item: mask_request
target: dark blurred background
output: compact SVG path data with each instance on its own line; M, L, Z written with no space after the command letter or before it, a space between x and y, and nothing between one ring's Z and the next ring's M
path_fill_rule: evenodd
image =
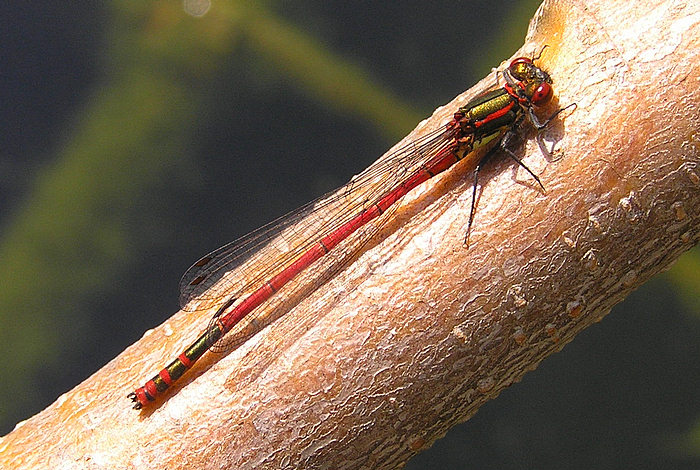
M207 12L207 1L86 1L66 2L6 0L0 4L0 348L0 436L52 402L177 310L178 278L197 257L322 194L363 169L426 116L477 81L520 46L538 1L423 2L213 1ZM697 468L700 461L700 308L700 253L695 249L620 305L602 323L581 334L564 349L411 462L407 468L582 468Z

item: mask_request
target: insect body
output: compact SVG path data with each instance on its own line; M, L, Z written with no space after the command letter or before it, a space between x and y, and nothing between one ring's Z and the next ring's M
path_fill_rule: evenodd
M143 386L129 394L135 409L140 409L152 402L175 382L213 345L220 344L225 335L241 338L249 337L264 315L273 315L276 294L301 273L310 270L319 259L330 256L339 261L349 258L361 248L362 243L344 244L351 237L369 236L388 217L388 213L404 195L425 181L448 169L471 152L499 140L506 153L528 171L541 186L539 179L504 145L522 121L527 118L538 130L545 127L561 110L543 122L538 121L533 109L550 103L553 95L551 77L528 58L516 58L503 73L504 87L480 95L455 111L452 119L443 127L399 148L337 190L203 257L185 273L180 285L182 308L217 309L205 332L182 353ZM478 174L483 158L474 170L474 185L467 237L473 221ZM315 288L323 282L322 277L304 276L306 287Z

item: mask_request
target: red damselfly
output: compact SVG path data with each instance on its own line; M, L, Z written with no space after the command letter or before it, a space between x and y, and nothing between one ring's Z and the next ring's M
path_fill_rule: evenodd
M522 121L527 119L539 132L563 110L561 108L543 122L537 118L533 108L549 104L553 95L550 76L529 58L514 59L501 75L505 82L502 87L483 94L456 110L451 120L440 128L397 149L338 189L203 257L185 273L180 283L180 302L184 310L217 310L206 331L188 348L142 387L129 394L135 409L141 409L166 390L209 349L225 349L239 344L281 315L279 292L294 279L296 292L313 290L324 281L323 275L306 269L322 260L330 260L326 266L337 270L354 256L388 218L400 199L415 187L449 168L469 154L487 145L493 146L476 165L467 233L467 238L473 222L479 170L488 156L498 147L525 169L542 187L538 177L523 164L506 146Z

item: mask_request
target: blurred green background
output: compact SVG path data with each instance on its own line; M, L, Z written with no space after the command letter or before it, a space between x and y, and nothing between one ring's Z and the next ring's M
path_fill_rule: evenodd
M5 0L0 6L0 112L0 358L0 435L9 432L16 422L37 413L177 310L179 276L200 256L340 184L366 167L428 114L477 81L520 46L538 1L405 2L217 1L199 18L204 1L88 1L64 2ZM700 334L700 252L696 248L618 307L601 324L590 329L430 449L412 460L407 468L696 468L700 460Z

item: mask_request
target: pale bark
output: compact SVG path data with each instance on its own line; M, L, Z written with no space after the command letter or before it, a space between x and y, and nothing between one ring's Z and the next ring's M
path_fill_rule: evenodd
M547 145L556 144L555 159L547 160L532 135L520 152L548 190L542 195L527 174L507 159L497 159L482 172L483 189L469 249L462 245L470 201L470 161L413 191L377 240L356 261L235 352L218 359L210 355L156 406L142 413L131 410L125 396L197 336L206 319L181 312L150 333L80 385L0 440L0 468L304 468L397 468L494 397L585 328L605 316L616 303L695 244L700 237L700 72L700 7L699 2L606 0L586 1L545 1L532 23L526 43L516 56L530 55L549 45L538 63L552 75L559 107L576 101L578 108L564 113L544 134ZM408 138L445 123L458 104L495 83L493 74L449 105L441 108Z

